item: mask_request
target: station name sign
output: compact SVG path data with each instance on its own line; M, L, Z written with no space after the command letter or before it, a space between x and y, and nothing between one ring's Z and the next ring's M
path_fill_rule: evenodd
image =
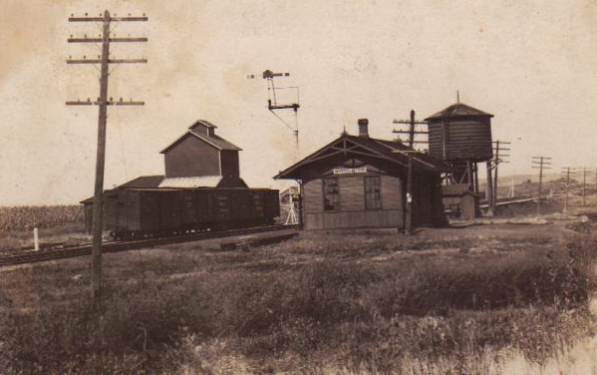
M366 166L362 166L364 167L354 168L334 168L333 170L333 174L335 175L354 174L363 173L367 173L368 171Z

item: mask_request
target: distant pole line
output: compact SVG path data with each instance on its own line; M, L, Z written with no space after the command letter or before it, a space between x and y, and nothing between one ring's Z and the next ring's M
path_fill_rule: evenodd
M570 178L573 168L569 167L564 167L562 173L564 173L566 178L565 191L565 196L564 207L563 212L566 213L568 212L569 198L569 192Z
M84 55L82 60L69 58L65 63L70 64L100 64L100 95L97 100L92 102L89 98L85 101L67 101L65 105L98 105L99 109L98 118L98 133L95 180L93 207L92 236L91 295L97 308L102 287L102 253L103 215L103 192L105 165L106 135L107 121L107 110L109 105L132 106L144 105L144 102L130 100L126 102L122 98L118 101L108 98L109 64L122 64L147 63L147 59L115 59L110 57L110 43L119 42L147 42L147 38L121 38L111 37L110 32L111 22L142 21L148 21L147 17L112 17L107 9L101 17L78 17L71 16L67 21L72 22L102 22L102 38L88 38L85 34L84 38L75 38L71 36L67 41L71 43L102 43L101 59L88 59Z
M582 205L583 207L586 206L586 182L587 168L585 167L583 167L583 186Z
M538 156L540 157L532 157L532 169L539 169L539 183L537 195L537 214L540 215L541 213L541 209L542 187L543 173L544 169L547 170L551 169L551 157Z
M492 201L488 202L491 207L491 209L494 214L497 213L497 208L498 186L498 168L499 164L504 163L508 163L508 161L501 159L510 156L506 154L500 154L500 151L510 151L510 148L499 147L505 145L510 145L510 142L496 140L494 143L495 145L493 149L495 154L494 159L494 175L493 188L494 192L492 195Z
M494 192L492 172L492 162L491 160L487 160L486 164L487 168L487 197L486 197L488 204L487 215L490 216L494 216L495 213L493 205L494 198Z

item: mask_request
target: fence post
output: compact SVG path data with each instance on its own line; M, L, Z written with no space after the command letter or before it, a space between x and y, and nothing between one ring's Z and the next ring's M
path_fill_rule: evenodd
M34 242L34 249L35 251L39 251L40 250L39 243L38 228L36 227L35 226L33 230Z

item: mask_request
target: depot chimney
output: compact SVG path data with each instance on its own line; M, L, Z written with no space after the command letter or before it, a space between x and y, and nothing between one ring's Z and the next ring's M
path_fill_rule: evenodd
M360 119L358 120L359 132L359 137L369 138L368 127L368 119Z

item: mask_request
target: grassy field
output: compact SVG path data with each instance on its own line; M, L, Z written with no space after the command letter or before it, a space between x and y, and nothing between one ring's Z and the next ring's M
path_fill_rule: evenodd
M574 234L560 223L538 226L480 226L461 229L424 229L411 238L385 231L365 232L303 233L298 239L249 251L223 252L191 244L105 255L105 291L100 313L90 306L88 262L84 258L0 271L0 300L12 299L12 308L0 308L0 373L15 374L384 374L505 374L514 359L536 370L580 349L579 357L590 355L576 343L597 333L597 319L589 312L589 297L597 282L594 271L597 243L596 234Z

